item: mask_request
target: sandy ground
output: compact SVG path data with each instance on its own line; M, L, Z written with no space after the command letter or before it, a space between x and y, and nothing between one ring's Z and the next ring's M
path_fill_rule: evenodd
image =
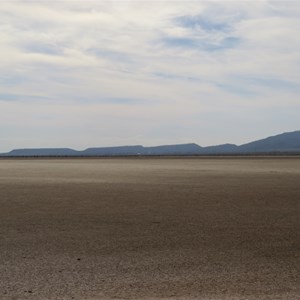
M201 299L300 299L299 276L296 269L299 264L299 211L300 189L300 158L280 158L150 159L84 159L0 160L0 299Z

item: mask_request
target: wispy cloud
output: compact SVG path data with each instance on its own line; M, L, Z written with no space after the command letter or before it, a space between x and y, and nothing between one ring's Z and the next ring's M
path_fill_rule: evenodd
M167 46L169 47L190 48L194 50L211 52L213 51L217 51L229 49L236 47L241 42L239 38L233 37L228 37L215 41L211 41L203 39L181 38L183 37L167 37L163 39L162 38L163 43Z
M202 30L212 32L219 32L217 31L225 32L230 30L231 26L231 24L218 22L219 21L210 20L201 15L188 15L186 16L181 16L174 19L175 22L180 26L181 26L198 30Z
M6 141L1 144L4 149L29 146L47 144L78 147L87 147L92 140L94 145L118 144L127 143L150 144L194 141L201 144L220 143L229 140L238 143L280 131L294 130L300 127L299 91L300 81L300 36L300 5L295 1L286 2L269 0L251 2L245 1L94 1L20 1L4 1L0 8L0 129L5 128ZM263 124L258 130L255 126L245 135L241 127L250 126L249 112L253 113L253 124ZM280 109L290 116L279 126L277 120ZM89 139L77 138L67 127L89 135ZM41 133L44 129L47 133L48 143ZM223 132L231 121L227 136ZM31 119L25 131L24 124ZM267 114L268 123L263 123ZM217 128L223 128L219 134Z
M30 42L22 45L25 53L36 53L48 55L63 55L63 52L61 48L54 45L44 43L36 42Z
M32 102L39 101L47 99L49 99L45 96L30 95L18 94L4 93L0 93L0 102L3 101L14 101L19 102L28 101Z

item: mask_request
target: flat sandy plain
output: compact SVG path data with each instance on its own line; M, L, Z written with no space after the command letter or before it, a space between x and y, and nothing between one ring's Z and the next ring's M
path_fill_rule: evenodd
M116 158L112 159L0 159L0 299L225 299L300 299L299 277L297 271L299 264L299 218L300 182L300 158Z

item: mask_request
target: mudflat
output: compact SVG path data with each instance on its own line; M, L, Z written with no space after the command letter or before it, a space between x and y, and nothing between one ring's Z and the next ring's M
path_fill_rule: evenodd
M152 158L76 159L24 159L0 160L0 299L219 299L300 299L299 277L299 243L300 158Z

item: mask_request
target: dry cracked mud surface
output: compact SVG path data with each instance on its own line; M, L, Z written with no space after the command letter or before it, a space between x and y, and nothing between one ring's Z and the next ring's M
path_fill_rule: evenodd
M148 299L217 299L300 299L299 276L299 211L300 189L300 158L157 158L71 159L0 159L0 299Z

